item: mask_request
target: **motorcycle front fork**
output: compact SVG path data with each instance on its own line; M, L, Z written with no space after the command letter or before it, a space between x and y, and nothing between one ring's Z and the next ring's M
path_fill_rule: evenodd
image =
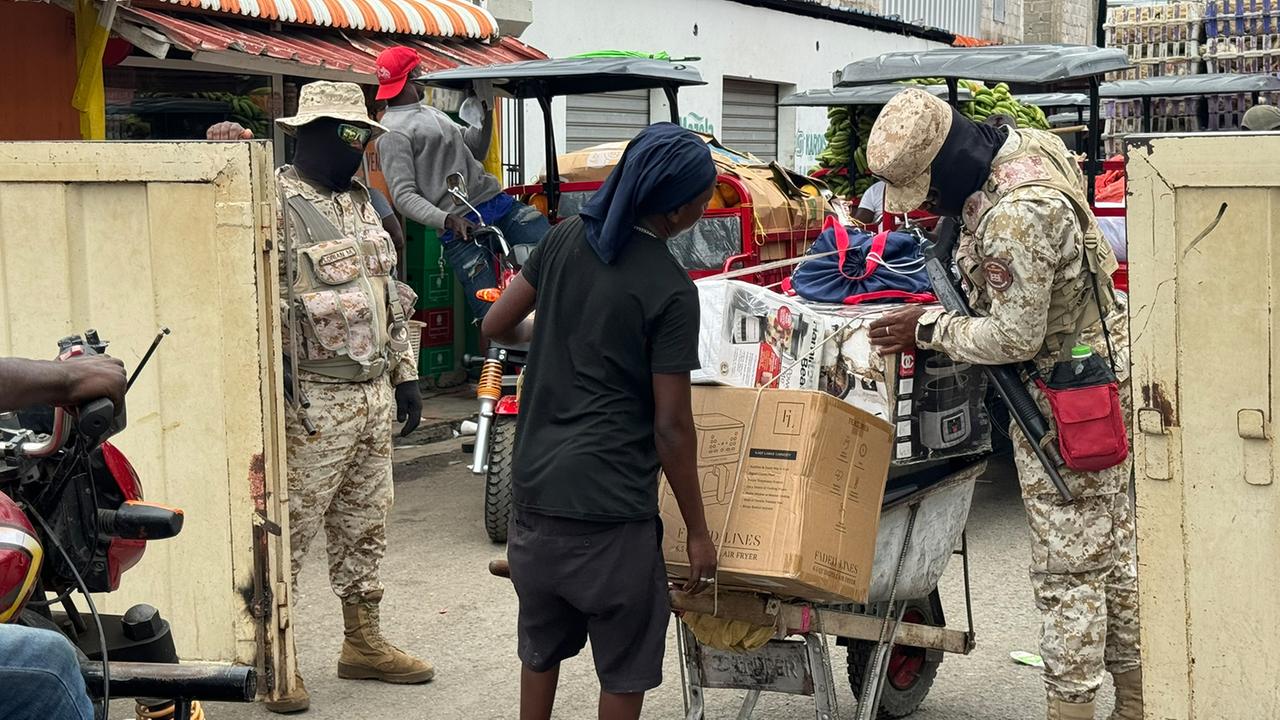
M495 409L502 394L502 385L504 368L507 357L507 350L500 348L492 347L487 351L477 389L477 396L480 402L480 407L471 469L474 474L486 474L488 467L489 445L490 435L495 415Z

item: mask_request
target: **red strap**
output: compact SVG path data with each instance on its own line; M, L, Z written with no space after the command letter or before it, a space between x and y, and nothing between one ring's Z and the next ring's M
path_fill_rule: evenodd
M864 273L856 277L848 274L844 270L845 259L850 245L847 229L832 216L828 216L824 225L824 231L829 227L833 229L838 255L838 267L842 276L853 281L862 281L871 276L879 266L879 262L872 258L882 258L887 239L889 233L884 231L873 236L872 244L865 262Z
M907 303L932 303L937 302L936 296L931 293L915 293L899 290L883 290L852 295L845 298L843 304L850 305L887 300L901 300Z

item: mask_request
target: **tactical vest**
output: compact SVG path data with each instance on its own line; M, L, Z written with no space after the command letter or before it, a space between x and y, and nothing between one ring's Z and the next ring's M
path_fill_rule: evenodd
M1056 136L1040 130L1022 129L1016 131L1020 145L1012 154L997 160L975 206L966 205L964 221L981 247L987 228L990 210L1016 189L1030 187L1043 187L1058 191L1070 202L1083 235L1083 246L1080 250L1081 270L1073 280L1053 284L1047 320L1044 351L1056 355L1082 330L1091 326L1115 307L1116 301L1111 276L1119 266L1110 244L1103 235L1092 212L1085 193L1084 179L1078 164ZM973 267L965 272L972 288L989 298L984 275ZM1095 302L1094 276L1097 280L1100 302Z
M357 382L378 378L390 368L389 354L409 349L407 325L397 282L391 276L396 256L384 229L367 225L356 238L344 233L300 194L290 194L286 199L286 211L293 226L300 229L298 247L286 249L295 254L295 276L293 280L295 327L289 331L299 368L327 377ZM367 191L357 185L351 192L358 206L368 201Z

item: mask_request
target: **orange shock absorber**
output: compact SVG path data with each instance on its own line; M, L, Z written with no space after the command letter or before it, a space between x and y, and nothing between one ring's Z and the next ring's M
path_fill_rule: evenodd
M501 398L503 374L503 366L501 360L490 358L484 362L477 388L477 397L482 400L488 399L496 401Z

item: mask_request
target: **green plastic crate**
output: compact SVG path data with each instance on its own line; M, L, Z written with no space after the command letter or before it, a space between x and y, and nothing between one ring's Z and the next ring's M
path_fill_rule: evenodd
M448 269L442 271L438 270L431 272L426 272L424 276L424 291L420 295L420 304L425 309L454 305L454 277Z
M406 222L406 267L412 270L438 271L442 252L436 231L410 220Z
M439 347L423 347L420 352L419 363L419 375L424 378L438 375L455 370L454 353L452 345Z

